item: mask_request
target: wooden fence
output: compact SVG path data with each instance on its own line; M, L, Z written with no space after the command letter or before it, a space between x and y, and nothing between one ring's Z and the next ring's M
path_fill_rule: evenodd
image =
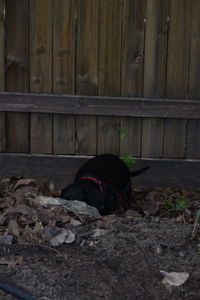
M0 152L12 153L93 155L106 152L117 153L132 153L135 157L150 158L200 159L200 153L200 72L200 0L5 0L0 0L0 91ZM127 135L124 139L119 132L119 128L126 129Z

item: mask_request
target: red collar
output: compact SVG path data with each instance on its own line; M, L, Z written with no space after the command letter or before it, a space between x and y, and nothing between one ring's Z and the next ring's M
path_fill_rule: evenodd
M88 176L80 178L80 180L87 179L92 181L98 185L101 193L103 193L103 189L102 182L99 180L95 178L90 176Z

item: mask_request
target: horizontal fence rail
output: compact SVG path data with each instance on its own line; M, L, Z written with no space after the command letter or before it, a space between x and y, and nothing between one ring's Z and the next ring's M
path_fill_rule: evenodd
M10 93L4 93L0 93L0 111L25 112L54 113L64 114L87 115L121 116L144 117L173 118L196 119L200 119L200 101L167 99L153 99L139 98L111 97L89 96L67 95L40 94Z
M58 188L62 188L73 182L75 175L78 170L88 159L88 157L80 156L63 156L41 155L4 154L0 154L0 162L1 166L0 173L0 178L9 178L13 176L23 176L27 178L33 178L40 182L53 182ZM132 181L132 187L140 187L151 188L157 186L161 186L166 187L171 186L182 189L195 189L200 190L199 178L200 174L200 161L191 160L149 159L138 159L132 170L135 170L147 166L151 168L139 176L134 177Z

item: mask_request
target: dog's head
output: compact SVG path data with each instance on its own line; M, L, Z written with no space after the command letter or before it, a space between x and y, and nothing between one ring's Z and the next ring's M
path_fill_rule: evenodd
M63 198L67 200L78 200L84 202L89 205L97 208L100 213L104 210L103 201L102 195L100 191L90 186L81 184L71 184L62 190L61 194L61 198Z

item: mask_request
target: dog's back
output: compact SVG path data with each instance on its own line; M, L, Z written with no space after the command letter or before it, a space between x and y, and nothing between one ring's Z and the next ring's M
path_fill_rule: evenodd
M76 175L75 180L75 184L83 175L84 177L86 173L92 173L90 174L96 175L103 179L108 183L118 190L124 187L130 179L130 172L128 168L122 160L118 157L114 155L110 154L103 154L95 157L89 160L81 167Z

